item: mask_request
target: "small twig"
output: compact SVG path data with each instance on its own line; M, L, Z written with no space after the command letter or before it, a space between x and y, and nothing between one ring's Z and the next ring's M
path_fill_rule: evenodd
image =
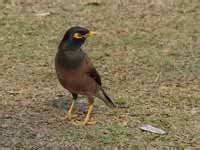
M50 15L50 12L43 12L41 13L37 13L36 16L40 17L44 17Z
M162 71L160 71L157 76L155 80L153 81L156 82L159 80L162 73Z

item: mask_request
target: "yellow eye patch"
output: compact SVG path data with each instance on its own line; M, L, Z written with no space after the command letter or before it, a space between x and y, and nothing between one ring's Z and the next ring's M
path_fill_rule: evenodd
M80 33L74 33L73 37L77 39L79 39L83 38Z

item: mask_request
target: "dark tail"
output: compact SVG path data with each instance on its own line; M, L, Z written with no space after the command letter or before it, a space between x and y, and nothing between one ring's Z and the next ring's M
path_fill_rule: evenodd
M97 92L96 96L105 102L106 105L112 108L115 108L116 107L112 101L108 96L104 90L102 89L104 88L99 88L101 89Z

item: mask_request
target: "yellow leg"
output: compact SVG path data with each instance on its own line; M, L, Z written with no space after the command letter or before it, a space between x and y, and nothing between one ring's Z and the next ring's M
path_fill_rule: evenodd
M68 109L68 114L71 114L75 103L75 101L73 100L69 110Z
M72 117L76 117L78 115L72 115L73 108L75 104L75 100L73 100L69 110L68 111L65 116L65 119L71 119Z
M89 106L88 111L83 123L84 125L89 124L96 124L96 121L92 122L89 122L90 117L93 109L93 104L89 104Z
M89 121L90 119L91 114L93 109L93 104L89 104L89 106L87 114L83 122L77 122L73 124L80 126L79 125L83 126L81 125L87 125L88 124L93 125L91 124L96 124L96 121L91 121L93 122Z

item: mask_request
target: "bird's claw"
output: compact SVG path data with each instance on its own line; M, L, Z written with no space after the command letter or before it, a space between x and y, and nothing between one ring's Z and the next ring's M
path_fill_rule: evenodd
M79 115L76 114L66 113L65 118L64 116L63 120L70 120L77 117Z

